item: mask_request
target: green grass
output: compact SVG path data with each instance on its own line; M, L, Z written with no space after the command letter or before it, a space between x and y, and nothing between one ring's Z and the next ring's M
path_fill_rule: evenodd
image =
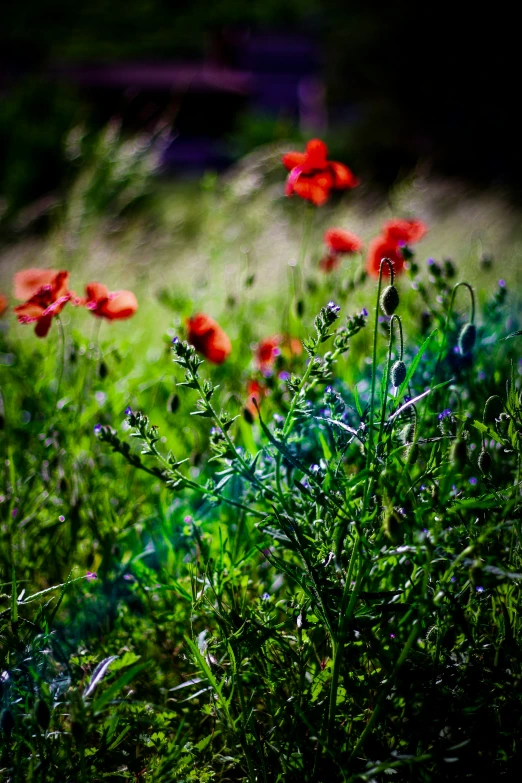
M310 241L297 268L287 262L298 257L306 205L282 198L275 153L264 150L224 182L162 186L142 210L118 209L105 197L97 210L78 184L54 229L45 238L20 240L3 249L4 290L13 271L28 265L68 268L76 291L92 279L136 291L141 306L133 320L110 325L68 305L63 314L65 354L56 322L46 340L4 315L1 334L2 478L0 569L1 742L0 780L21 781L380 781L395 771L397 780L424 781L513 778L520 765L520 461L521 457L520 336L502 340L518 328L519 243L515 217L494 197L473 200L436 182L427 192L419 178L390 194L393 208L376 204L364 190L314 213ZM362 275L360 259L344 261L340 272L328 277L316 272L323 228L336 224L358 231L367 242L386 217L413 213L430 223L429 235L415 250L420 270L398 278L407 380L395 391L386 378L398 351L395 337L388 361L389 327L378 321L378 287ZM260 377L253 362L252 343L277 332L302 338L311 358L281 354L254 422L244 415L247 380ZM216 317L232 338L233 355L220 367L198 363L183 340L184 318L200 309ZM452 288L463 278L475 285L478 339L467 357L453 352L469 314L468 294L460 287L451 308ZM456 273L448 267L426 269L425 258L454 258ZM478 262L483 251L500 260L489 270ZM340 316L324 307L331 299L341 307ZM429 388L429 394L397 411Z

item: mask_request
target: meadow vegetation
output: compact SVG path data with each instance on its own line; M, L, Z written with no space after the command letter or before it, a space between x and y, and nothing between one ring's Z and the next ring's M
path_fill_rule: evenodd
M40 237L19 226L2 248L1 290L8 296L0 323L1 520L0 575L1 781L261 782L512 779L520 765L520 655L522 368L518 291L521 245L515 217L499 198L469 197L462 188L417 177L396 187L384 205L364 183L349 192L334 188L339 171L327 160L288 159L287 199L280 148L262 148L221 179L207 174L201 183L153 184L154 150L146 140L126 146L114 128L107 131L52 214L52 229ZM30 267L54 271L35 284ZM13 275L20 294L23 306L10 298ZM81 134L70 145L81 159Z

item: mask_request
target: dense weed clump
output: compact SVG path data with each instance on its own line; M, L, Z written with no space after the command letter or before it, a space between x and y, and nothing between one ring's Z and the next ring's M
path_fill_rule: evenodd
M378 242L392 251L375 261L375 248L347 289L339 271L339 253L352 255L362 248L348 232L327 235L328 263L319 262L320 275L333 272L330 302L300 253L297 270L302 279L281 302L280 332L262 340L245 310L239 327L245 347L257 339L252 360L245 352L233 362L234 315L217 320L199 312L177 327L153 370L126 344L109 348L74 331L57 330L57 354L19 342L13 330L3 329L2 440L4 444L2 514L1 700L2 774L8 781L382 781L385 775L415 781L512 778L519 766L520 646L522 395L520 387L520 334L509 315L506 283L477 306L474 288L458 280L454 263L429 261L427 278L411 248L426 232L419 220L395 220L385 224ZM288 192L320 206L349 176L317 145L287 158ZM358 291L375 300L362 310L349 306ZM108 312L106 300L92 298L94 315ZM409 278L416 298L403 296ZM376 277L374 291L365 276Z

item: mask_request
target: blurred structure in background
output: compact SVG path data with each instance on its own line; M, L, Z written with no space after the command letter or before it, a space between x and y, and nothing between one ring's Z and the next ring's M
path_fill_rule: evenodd
M163 164L169 170L183 173L226 168L237 156L231 138L240 118L260 116L273 122L284 121L305 133L323 133L326 127L325 88L321 75L318 45L307 35L274 33L252 34L247 29L212 33L205 57L201 61L129 62L54 66L49 73L49 79L74 87L84 102L91 106L97 124L106 124L116 115L121 117L123 132L153 131L159 124L168 123L172 128L171 140L164 151Z

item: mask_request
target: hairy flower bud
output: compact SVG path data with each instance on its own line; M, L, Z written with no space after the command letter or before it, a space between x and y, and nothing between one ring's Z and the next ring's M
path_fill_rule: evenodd
M398 387L402 384L405 379L407 374L406 365L402 360L397 360L392 366L390 372L390 376L391 382L394 387Z
M393 315L399 304L399 295L395 285L388 285L383 291L380 298L380 304L383 311L386 316L390 316Z
M458 346L461 354L464 355L470 353L475 343L476 337L476 326L472 323L466 323L461 330L458 339Z
M400 518L396 511L392 508L385 513L383 520L383 530L386 536L392 543L396 545L400 543L403 537L401 528L402 527Z
M487 474L491 471L492 460L490 455L488 451L483 448L479 455L477 462L479 468L483 474Z

